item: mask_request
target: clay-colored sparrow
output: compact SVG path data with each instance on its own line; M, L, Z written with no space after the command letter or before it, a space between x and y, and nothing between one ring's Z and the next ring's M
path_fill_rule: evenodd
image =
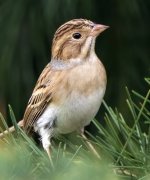
M41 137L43 147L50 157L51 138L57 134L64 134L76 131L83 133L85 125L86 127L95 116L98 111L104 95L106 87L106 73L103 65L95 53L95 43L96 37L108 27L103 25L94 23L91 21L83 19L74 19L59 27L54 36L52 47L52 52L51 61L45 68L41 74L37 82L24 114L23 121L23 126L26 132L30 133L32 129L37 132L38 132Z

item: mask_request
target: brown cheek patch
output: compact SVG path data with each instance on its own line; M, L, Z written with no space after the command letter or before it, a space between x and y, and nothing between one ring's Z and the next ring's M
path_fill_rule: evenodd
M74 44L68 40L69 41L66 41L62 44L60 49L57 51L55 51L55 56L52 58L58 59L65 60L65 61L73 58L77 58L80 54L81 50L81 45L78 43Z
M61 57L62 59L67 60L74 58L77 58L80 54L81 49L81 45L79 44L71 44L67 43L69 44L65 44L65 46L62 52Z

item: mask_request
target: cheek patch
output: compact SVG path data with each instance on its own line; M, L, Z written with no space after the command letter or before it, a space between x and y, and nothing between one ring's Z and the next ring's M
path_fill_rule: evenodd
M72 59L79 57L81 52L81 44L77 43L79 44L75 44L69 43L64 46L66 47L64 47L61 55L61 59L65 60Z

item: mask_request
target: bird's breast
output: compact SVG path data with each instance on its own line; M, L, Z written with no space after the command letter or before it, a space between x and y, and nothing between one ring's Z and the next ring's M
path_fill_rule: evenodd
M79 130L83 128L90 123L90 122L95 116L98 111L104 95L106 86L106 76L105 69L98 59L97 61L93 62L86 62L73 68L57 72L57 70L54 75L55 82L52 79L53 86L52 99L50 103L35 125L35 129L39 129L42 127L47 127L47 123L51 126L56 125L53 127L55 133L60 133L64 134ZM58 80L60 81L55 81Z
M81 66L79 66L70 70L66 79L67 86L67 90L61 90L64 91L64 95L62 92L62 96L65 96L58 111L57 122L57 129L59 133L68 133L82 128L88 124L90 123L90 122L95 116L99 108L103 98L105 92L106 84L106 77L105 70L102 64L98 61L97 63L88 63Z

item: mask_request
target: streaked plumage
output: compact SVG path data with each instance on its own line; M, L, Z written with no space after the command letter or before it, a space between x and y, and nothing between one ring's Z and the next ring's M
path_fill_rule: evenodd
M52 45L52 54L51 61L45 68L41 74L37 82L27 106L23 119L24 124L24 128L28 134L32 128L39 133L42 138L43 147L49 154L50 139L57 133L67 134L73 131L79 131L89 124L96 114L99 108L105 92L106 86L106 73L104 67L96 55L94 50L96 37L108 27L96 24L90 21L82 19L74 19L61 26L55 33Z

